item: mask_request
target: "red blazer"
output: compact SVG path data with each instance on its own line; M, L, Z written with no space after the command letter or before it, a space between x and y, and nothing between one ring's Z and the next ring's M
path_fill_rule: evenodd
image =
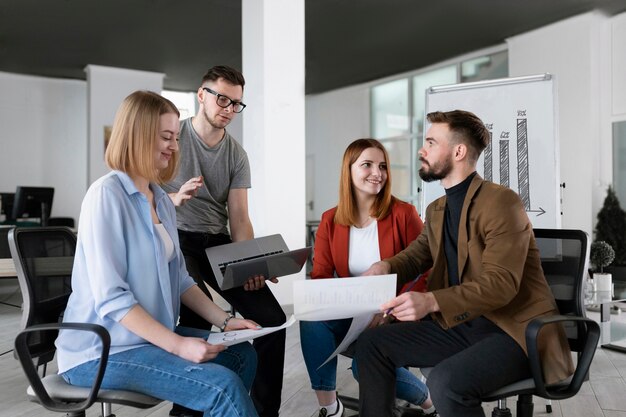
M324 212L316 234L314 246L313 268L311 272L311 278L331 278L335 276L342 277L350 277L348 261L350 227L337 224L333 221L337 207ZM414 206L404 202L396 200L393 204L389 215L378 221L378 232L380 256L383 260L393 256L408 246L422 232L423 224ZM426 280L422 278L413 291L426 291Z

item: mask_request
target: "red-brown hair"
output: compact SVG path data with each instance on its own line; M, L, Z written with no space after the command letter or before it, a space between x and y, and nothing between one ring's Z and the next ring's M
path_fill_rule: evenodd
M357 160L363 151L369 148L374 148L382 151L388 171L387 172L387 181L381 190L377 195L371 209L370 215L378 220L382 219L390 213L392 204L395 199L391 193L391 174L389 170L390 165L388 153L383 145L379 141L369 138L355 140L349 145L344 154L341 171L339 191L339 200L334 219L335 223L347 226L358 224L358 211L355 193L351 173L351 167Z

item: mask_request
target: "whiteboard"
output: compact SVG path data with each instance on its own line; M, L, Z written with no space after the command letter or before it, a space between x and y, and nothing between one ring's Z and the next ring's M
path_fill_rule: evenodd
M426 113L459 109L473 112L484 122L491 135L491 143L483 152L477 164L477 172L485 179L508 187L516 191L520 196L534 228L561 228L561 215L559 197L559 158L554 76L550 74L540 75L501 79L436 87L432 87L426 91ZM446 194L439 181L428 183L424 181L420 198L422 214L431 202ZM431 125L424 120L424 133Z

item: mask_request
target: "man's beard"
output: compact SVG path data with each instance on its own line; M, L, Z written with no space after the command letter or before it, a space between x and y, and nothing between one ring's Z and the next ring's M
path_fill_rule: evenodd
M432 165L429 164L421 158L422 166L419 170L419 175L422 180L426 182L431 182L436 180L440 180L448 176L452 169L452 164L451 155L443 161L440 161ZM431 168L426 172L424 163Z

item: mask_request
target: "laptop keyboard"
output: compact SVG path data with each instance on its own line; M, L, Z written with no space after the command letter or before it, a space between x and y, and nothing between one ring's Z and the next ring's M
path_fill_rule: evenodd
M218 266L223 275L224 271L225 272L227 266L233 264L235 264L241 262L260 258L265 257L271 255L279 254L285 252L282 250L277 250L279 251L275 251L257 255L239 259L226 262L218 264Z

